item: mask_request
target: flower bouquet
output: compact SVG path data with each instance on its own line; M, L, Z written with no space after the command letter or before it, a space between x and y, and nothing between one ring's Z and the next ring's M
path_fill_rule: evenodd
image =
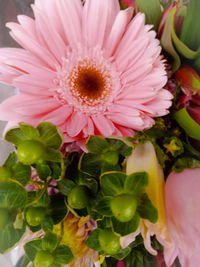
M0 81L14 86L17 90L16 94L0 104L0 119L8 121L4 134L4 139L14 145L14 150L0 168L0 252L4 253L17 246L22 257L21 267L101 266L136 267L159 266L200 267L200 194L200 37L198 30L200 19L200 0L179 1L137 0L133 1L103 0L36 0L32 6L34 19L23 15L18 16L18 23L7 23L11 36L22 48L0 48Z

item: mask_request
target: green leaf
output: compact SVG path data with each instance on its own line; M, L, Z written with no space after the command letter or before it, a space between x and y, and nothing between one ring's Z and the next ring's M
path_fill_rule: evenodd
M112 199L113 198L108 196L103 198L102 198L95 207L95 210L102 215L107 216L113 216L113 214L111 210L110 205Z
M200 1L198 0L190 0L188 5L187 6L187 10L186 15L183 21L182 27L181 28L180 37L181 41L189 47L194 50L197 50L200 46L200 39L199 30L200 18L199 13L200 15Z
M23 123L19 123L19 126L23 134L29 139L38 139L40 135L38 129L28 124Z
M0 185L0 207L10 209L18 209L18 208L22 209L25 207L27 199L27 192L21 185L16 182L12 181L5 181L7 182L2 182Z
M11 143L12 143L17 146L23 141L27 139L25 135L24 135L19 127L14 127L16 128L13 128L6 132L5 137L4 135L5 140Z
M10 168L17 162L17 156L15 152L11 152L8 157L4 164L3 163L3 167Z
M161 44L164 50L170 54L174 60L172 67L172 71L173 73L178 70L181 64L180 58L175 49L174 48L172 41L172 30L174 26L174 18L176 10L175 6L170 12L168 17L166 21L162 36L161 37Z
M117 254L113 255L114 258L118 260L122 260L128 256L131 251L131 248L129 247L124 248L126 249L120 249Z
M86 146L89 152L93 153L94 154L100 154L108 150L109 149L109 145L105 138L104 138L100 136L90 136L88 140L87 141Z
M88 247L92 249L97 251L101 251L102 250L100 245L98 237L99 235L99 229L94 229L96 230L91 231L89 236L85 242L85 243L87 246Z
M144 191L145 189L148 184L148 174L145 172L137 172L127 176L127 177L124 184L124 188L126 191L131 193L137 196L141 195Z
M183 108L176 112L175 112L173 116L176 121L177 121L181 128L182 127L184 129L188 136L189 136L195 139L200 140L200 125L195 121L192 118L187 111L186 108Z
M79 175L77 183L79 185L84 185L88 187L94 195L95 194L96 194L98 190L98 184L96 180L94 179L96 178L90 178L92 177L84 173L80 172L79 171Z
M42 240L42 249L44 250L48 250L52 251L56 249L58 242L58 240L57 235L49 231L45 234L45 235L43 239Z
M45 155L45 157L44 155L46 161L55 162L61 162L62 160L62 154L61 152L56 150L52 148L48 148L50 147L46 148Z
M110 137L108 138L106 138L106 139L113 149L125 157L131 155L132 151L132 144L127 141L126 140L119 137L114 137L116 138Z
M151 0L145 1L147 0L136 0L136 4L137 4L139 8L142 13L145 13L146 17L146 24L152 24L154 25L154 29L156 30L161 17L161 9L160 2L157 0Z
M31 170L30 166L24 165L20 162L18 162L14 164L12 168L13 173L13 177L12 178L16 180L24 186L28 183L31 177Z
M36 255L37 252L41 250L42 250L42 240L40 239L34 239L36 240L32 240L25 244L24 247L24 248L26 255L30 261L34 261L34 259Z
M72 253L71 249L68 247L64 245L61 245L57 247L54 253L55 257L55 262L61 264L67 264L74 260L74 255Z
M46 164L37 164L35 168L36 168L37 173L40 179L46 181L49 176L51 175L51 171L50 167Z
M68 212L68 210L65 204L64 196L63 196L59 194L55 195L52 195L51 198L50 211L51 209L51 215L54 224L58 224L60 222L64 219Z
M113 228L116 233L118 233L123 236L127 235L136 231L139 225L140 218L137 213L136 213L133 218L129 221L124 223L125 222L121 222L119 221L114 217L112 217Z
M158 218L158 212L156 208L153 205L151 201L146 193L144 193L139 201L137 208L137 212L139 213L140 217L144 219L148 219L150 222L155 223L157 222Z
M58 163L53 162L52 164L51 162L51 166L50 164L52 171L52 176L51 174L52 179L57 180L60 178L61 174L61 165L62 164Z
M12 223L10 223L6 225L2 231L0 231L0 253L3 253L12 248L20 241L23 236L25 232L26 228L25 224L22 225L24 226L20 229L16 229L14 228Z
M123 193L124 189L124 183L126 178L126 174L125 174L121 172L108 172L103 174L102 174L100 178L101 186L101 190L103 191L104 195L109 196L115 196L120 194Z
M44 219L46 220L41 223L41 227L45 232L49 230L53 230L54 223L51 217L47 217Z
M172 168L172 171L176 172L180 172L187 168L200 168L200 160L194 159L196 158L188 157L181 157L183 158L179 158L174 164Z
M62 179L64 180L58 181L59 190L63 195L68 196L68 195L73 188L74 187L77 185L71 180L67 179Z
M23 258L21 263L19 267L27 267L30 262L29 258L25 255Z
M101 172L101 168L102 162L101 157L100 155L96 155L89 153L85 154L84 153L80 159L79 166L79 168L80 170L90 175L95 177L99 177L99 176Z
M62 146L63 142L63 137L59 129L54 125L49 122L41 122L37 127L38 131L39 129L40 136L40 140L42 140L47 146L51 148L58 149Z

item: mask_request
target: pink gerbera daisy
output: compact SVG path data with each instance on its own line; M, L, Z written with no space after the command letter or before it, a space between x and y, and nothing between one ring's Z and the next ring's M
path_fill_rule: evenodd
M0 119L9 121L9 127L21 121L35 125L42 121L49 121L57 125L64 134L66 142L73 141L83 144L89 135L101 135L105 137L113 135L126 136L133 136L133 130L143 130L151 127L154 123L153 117L165 115L171 104L171 94L163 88L167 80L164 64L160 56L161 48L155 32L150 30L151 26L145 24L145 14L138 13L133 19L133 11L132 7L120 12L119 0L86 0L83 6L82 0L36 0L33 8L35 19L22 15L18 16L19 24L11 23L6 24L11 30L11 36L24 48L0 48L0 69L1 73L0 80L14 86L18 89L18 94L4 101L0 106Z

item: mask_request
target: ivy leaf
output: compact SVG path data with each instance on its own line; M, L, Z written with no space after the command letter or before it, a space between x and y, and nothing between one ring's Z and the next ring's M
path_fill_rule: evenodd
M18 146L22 141L27 140L26 136L24 135L19 127L14 127L16 128L13 128L6 132L5 137L4 135L5 140L9 142L15 144L13 145Z
M8 223L0 232L0 253L3 253L15 246L20 241L23 236L25 232L26 228L25 224L22 225L24 226L20 229L16 229L14 228L12 223Z
M68 179L64 179L60 181L58 181L59 190L63 195L68 196L68 195L71 191L76 185L72 180Z
M109 149L109 145L105 138L104 138L100 136L90 136L88 140L87 141L86 146L89 152L93 153L94 154L100 154L108 150Z
M40 135L38 129L28 124L23 123L19 123L19 126L23 134L29 139L38 139Z
M137 208L137 212L139 213L140 217L144 219L148 219L150 222L155 223L157 222L158 218L158 212L156 208L153 205L151 201L146 193L144 193L139 201Z
M130 221L126 222L122 222L118 221L115 217L112 217L113 228L116 233L118 233L123 236L127 235L136 231L139 225L140 218L137 213L136 213L132 219Z
M59 129L56 126L49 122L41 122L37 127L38 130L40 134L40 140L42 140L44 144L49 147L54 149L58 149L62 146L63 142L63 136Z
M98 236L99 238L99 229L96 229L92 231L91 232L89 236L85 242L86 245L90 248L97 251L101 251L102 249L100 244L99 241Z
M40 239L34 239L36 240L32 240L25 244L24 247L25 252L27 257L28 257L29 260L33 262L35 258L37 252L41 250L42 250L42 240Z
M106 139L113 149L113 150L118 152L120 154L125 157L131 155L132 151L132 146L131 142L130 144L125 140L119 137L114 137L116 138L110 137L108 138L106 138Z
M127 177L124 184L124 189L128 192L134 194L136 196L137 196L141 195L144 191L146 187L148 184L148 174L145 172L137 172L127 176Z
M13 177L12 178L16 180L24 186L28 183L31 177L31 170L30 166L26 165L24 165L20 162L15 163L12 167L13 175Z
M3 182L1 182L0 187L0 207L10 209L22 209L25 207L27 199L27 192L21 185L16 182L8 180L9 181Z
M106 172L108 173L103 173L100 178L101 188L105 196L115 196L120 194L123 193L124 189L124 183L126 178L126 174L125 174L121 172Z
M55 162L61 162L62 160L62 156L61 152L52 148L47 147L46 149L45 158L46 161Z
M56 263L63 264L67 264L74 260L74 255L72 253L71 249L68 247L64 245L61 245L57 247L54 252L55 260Z
M101 172L101 166L102 164L101 155L95 155L91 153L86 153L81 156L79 164L79 168L81 171L86 173L90 175L98 178Z
M8 157L4 164L3 163L3 167L10 168L17 162L17 156L15 152L11 152Z
M51 175L51 171L50 167L46 164L37 164L36 167L35 166L38 175L41 180L46 181L49 176Z
M113 214L111 210L110 205L112 199L113 198L108 196L103 198L102 198L95 207L95 210L102 215L107 216L112 216Z

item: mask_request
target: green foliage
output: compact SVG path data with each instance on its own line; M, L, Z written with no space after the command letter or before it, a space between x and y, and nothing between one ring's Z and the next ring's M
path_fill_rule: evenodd
M180 172L184 170L186 168L200 168L200 160L194 159L196 158L188 157L182 157L178 159L177 160L174 164L172 168L172 171L176 172Z
M101 188L104 195L109 196L115 196L119 194L123 193L124 188L124 184L126 176L127 175L121 172L109 172L102 174L102 176L100 178Z
M139 202L137 209L137 211L139 214L141 218L148 219L150 222L155 223L157 222L158 218L158 213L156 209L153 205L151 201L146 193L144 193L140 199Z
M146 187L148 184L148 174L145 172L137 172L127 176L127 177L124 184L124 190L125 188L126 192L129 192L134 195L137 196L141 195L144 191Z
M69 247L68 247L64 245L61 245L57 247L54 252L55 259L56 263L63 264L67 264L71 262L73 259L74 261L74 257Z
M123 236L127 235L136 231L139 225L140 218L138 214L136 213L133 217L132 219L127 222L121 222L114 217L112 217L113 228L115 232Z

